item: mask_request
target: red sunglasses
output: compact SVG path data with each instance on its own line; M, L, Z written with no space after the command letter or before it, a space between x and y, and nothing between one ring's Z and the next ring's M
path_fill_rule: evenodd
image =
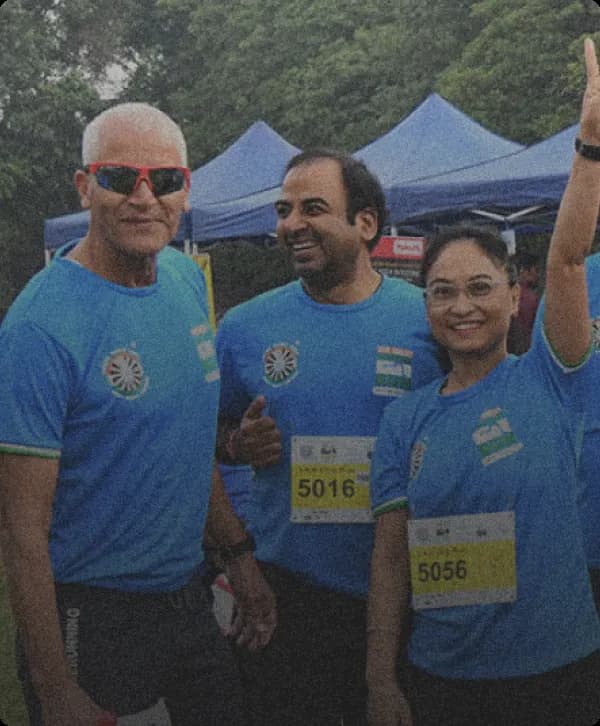
M150 189L156 197L162 196L183 190L190 190L190 171L188 167L172 166L141 166L122 164L117 164L113 162L95 162L83 167L86 173L94 174L98 183L102 188L119 194L130 195L138 188L142 181L146 181Z

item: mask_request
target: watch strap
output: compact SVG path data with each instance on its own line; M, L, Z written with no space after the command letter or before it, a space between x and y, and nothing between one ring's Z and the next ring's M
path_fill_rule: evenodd
M584 158L596 161L600 161L600 146L592 145L583 143L581 139L578 136L575 140L575 150Z

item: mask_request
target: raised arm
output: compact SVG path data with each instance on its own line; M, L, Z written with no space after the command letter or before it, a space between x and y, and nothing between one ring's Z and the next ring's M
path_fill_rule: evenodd
M590 250L596 229L600 203L600 161L591 160L576 152L567 186L561 202L549 249L546 271L546 282L544 324L546 335L555 352L566 365L576 365L584 359L589 350L591 339L586 280L584 262ZM587 85L582 105L580 124L580 138L583 144L594 146L600 153L600 77L594 43L590 38L585 40L585 61L587 76Z
M408 639L410 583L407 529L407 509L384 513L377 518L374 550L372 555L371 578L368 600L367 649L367 677L369 726L413 726L407 701L398 684L396 664L399 656L406 646Z
M58 460L8 454L0 454L0 545L9 587L11 603L17 623L23 635L25 650L34 687L41 703L45 726L95 726L101 711L77 684L71 675L64 653L48 546L48 537L58 470Z

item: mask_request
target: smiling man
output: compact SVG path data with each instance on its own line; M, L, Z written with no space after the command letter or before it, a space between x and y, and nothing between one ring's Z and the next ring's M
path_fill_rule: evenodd
M0 327L0 409L0 522L1 545L19 632L18 659L31 726L97 726L103 710L122 715L146 713L148 722L183 726L243 724L235 665L228 644L214 621L209 594L201 576L204 529L225 550L228 574L241 607L234 629L240 643L252 648L264 646L275 626L274 600L253 558L249 538L232 511L213 463L219 386L219 375L208 317L205 280L195 263L169 246L187 203L190 176L180 127L160 111L145 104L123 104L110 108L87 125L83 140L83 167L74 174L82 205L90 210L89 233L59 250L51 265L29 282Z
M369 252L373 241L378 239L384 208L374 185L372 191L374 198L370 206L347 211L347 196L342 177L340 162L333 158L324 158L317 162L298 164L290 168L283 184L282 195L275 205L278 217L278 237L282 245L289 250L296 273L300 276L309 295L317 301L350 304L370 296L381 283L381 276L371 266Z
M385 198L378 182L361 161L335 152L318 150L301 153L290 161L276 205L278 242L288 251L299 280L264 294L228 312L216 337L222 377L221 409L231 448L240 460L256 467L246 521L257 542L257 557L277 599L279 623L274 638L263 652L241 657L252 726L338 726L342 717L346 726L365 725L366 598L373 530L369 507L369 464L374 441L385 404L439 375L434 346L427 331L422 292L404 281L381 277L371 266L369 253L378 240L385 221Z

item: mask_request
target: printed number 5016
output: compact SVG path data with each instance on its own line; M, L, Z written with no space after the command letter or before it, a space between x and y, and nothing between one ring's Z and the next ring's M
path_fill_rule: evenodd
M339 496L346 498L350 498L354 496L355 492L355 482L351 479L346 479L340 482L336 479L328 481L318 478L314 479L302 478L298 480L298 495L303 498L312 497L319 499L327 496L335 498Z

